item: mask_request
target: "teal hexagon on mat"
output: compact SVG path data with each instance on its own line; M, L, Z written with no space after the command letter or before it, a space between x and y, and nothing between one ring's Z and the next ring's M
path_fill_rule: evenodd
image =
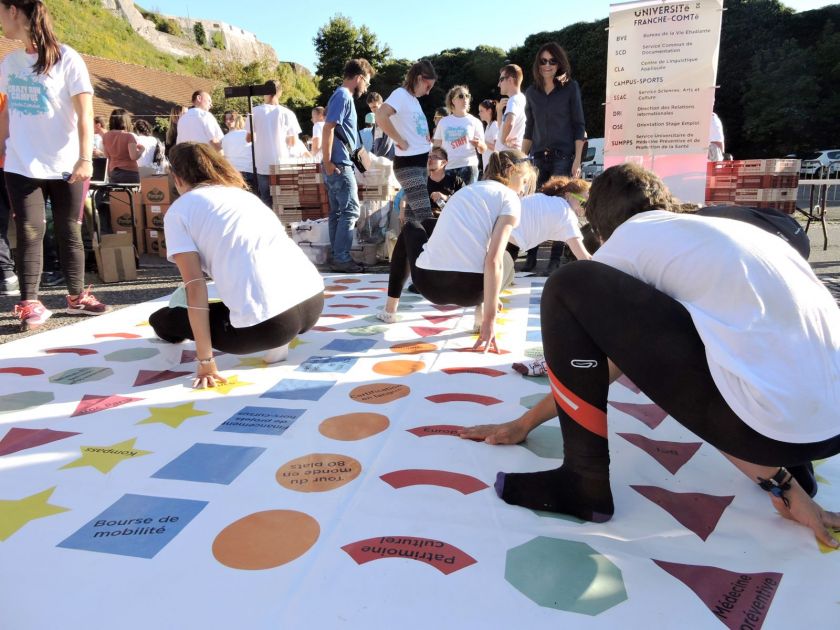
M524 354L528 357L532 359L536 359L541 358L544 356L543 346L540 344L532 346L526 348Z
M540 606L592 616L598 615L628 599L620 569L607 558L585 543L545 537L539 537L507 551L505 579L520 592Z
M562 429L558 426L547 426L544 424L533 430L521 444L522 446L541 458L556 459L562 459L564 455Z
M520 405L529 409L532 408L544 398L546 394L542 393L530 394L532 395L525 396L520 399Z

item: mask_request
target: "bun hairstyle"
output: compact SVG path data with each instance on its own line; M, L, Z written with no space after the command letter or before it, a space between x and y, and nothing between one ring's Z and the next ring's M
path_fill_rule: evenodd
M520 172L527 176L535 171L534 170L525 154L517 150L505 150L500 152L494 152L490 157L484 171L484 179L489 179L497 181L505 185L508 185L511 172Z
M37 56L36 60L32 67L36 74L48 74L51 69L61 58L59 43L54 32L51 19L44 3L40 0L0 0L6 8L14 7L25 14L29 22L29 35L36 50Z
M191 187L202 185L217 185L247 189L247 185L239 172L218 152L207 144L194 142L177 143L170 151L169 158L172 172L180 179Z

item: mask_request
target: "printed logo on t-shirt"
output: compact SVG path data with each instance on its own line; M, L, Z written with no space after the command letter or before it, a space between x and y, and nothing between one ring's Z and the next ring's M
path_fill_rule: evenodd
M451 127L444 130L444 138L446 142L450 144L452 148L458 148L467 145L467 129L464 127Z
M417 134L422 137L429 138L429 133L428 124L425 115L421 113L415 113L414 116L415 129Z
M49 113L49 101L46 86L32 77L10 74L8 84L8 96L9 110L18 112L24 115L41 115Z

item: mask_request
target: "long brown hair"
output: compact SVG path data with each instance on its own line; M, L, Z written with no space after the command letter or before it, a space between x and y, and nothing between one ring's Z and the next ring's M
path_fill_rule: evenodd
M505 150L500 152L494 152L490 157L484 171L484 180L488 179L497 181L505 185L509 184L509 174L513 171L520 171L527 175L533 172L534 170L525 154L517 150Z
M570 193L581 195L588 193L591 186L590 182L579 178L573 178L566 176L555 176L547 180L540 189L539 192L548 196L558 197Z
M246 189L246 184L240 173L217 151L204 143L192 142L177 143L170 151L169 158L172 172L188 185L192 187L203 184L208 185L218 185Z
M166 135L166 144L171 146L175 144L177 139L177 124L180 117L184 112L185 107L182 105L175 105L170 109L169 120L169 126Z
M423 78L429 80L437 80L438 76L431 62L427 60L420 60L413 64L407 72L402 86L414 96L414 88L418 78Z
M540 72L540 58L543 52L548 52L557 62L554 80L561 85L565 85L572 78L571 73L571 66L566 52L558 43L553 41L542 45L536 54L532 69L534 85L537 89L544 90L543 81Z
M37 53L37 58L32 67L36 74L48 74L51 69L61 58L59 43L55 35L50 17L46 5L40 0L0 0L5 7L9 8L13 6L25 14L29 22L29 35Z

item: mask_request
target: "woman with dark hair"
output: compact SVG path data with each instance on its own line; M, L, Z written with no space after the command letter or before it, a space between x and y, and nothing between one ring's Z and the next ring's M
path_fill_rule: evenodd
M417 99L428 94L437 80L435 69L429 61L421 60L412 65L406 75L403 85L392 92L376 113L376 123L395 143L394 175L401 185L408 205L407 214L408 219L421 221L433 217L426 184L427 180L427 162L431 141L427 120Z
M103 137L103 146L105 155L108 159L109 173L109 180L115 183L139 183L140 179L139 172L138 160L145 150L144 145L138 142L132 131L133 127L131 116L125 109L117 108L112 111L109 120L109 130Z
M473 349L496 352L495 321L501 288L509 282L513 273L512 265L505 266L504 252L512 229L518 224L520 213L519 195L526 184L532 169L525 155L517 151L505 151L493 155L485 172L485 179L453 193L439 219L407 222L397 241L391 259L388 293L385 309L377 313L378 318L388 323L397 322L397 311L403 286L410 275L417 291L433 303L476 307L474 330L480 335Z
M738 469L771 495L772 504L784 516L811 528L823 544L838 547L827 528L840 528L840 514L827 512L811 499L818 490L811 462L840 453L840 309L799 252L770 231L744 221L671 212L674 200L658 176L636 165L624 164L609 168L592 183L585 216L604 242L591 261L569 263L553 274L546 283L541 304L543 341L552 391L564 438L564 463L559 469L527 474L499 474L495 488L507 503L572 515L598 523L611 518L614 509L609 477L607 394L610 380L622 372L676 421L722 452Z
M164 147L158 138L153 135L153 130L151 125L147 120L139 119L134 124L135 137L138 145L142 145L143 151L137 162L139 172L141 177L154 173L163 167L165 163Z
M585 137L585 126L580 89L578 83L572 79L571 67L566 52L555 42L547 42L538 50L532 69L534 83L525 91L526 103L526 121L522 151L532 156L539 175L537 183L538 189L550 176L561 175L580 177L582 153ZM558 264L562 253L562 246L552 247L549 270ZM537 249L533 248L529 253L526 271L536 267Z
M176 105L171 108L169 116L169 127L168 127L165 139L165 154L167 159L171 150L177 143L177 130L178 122L181 116L186 113L187 107L180 105Z
M8 94L8 105L0 115L0 157L5 156L5 179L17 230L17 266L20 282L21 301L15 306L15 314L20 317L22 331L41 327L52 314L37 298L43 264L42 252L45 229L45 198L50 197L60 257L67 285L67 311L78 314L97 315L110 310L84 288L84 253L81 234L81 223L92 167L93 135L92 85L85 65L78 52L57 42L46 6L39 0L0 0L0 24L6 37L22 41L25 48L9 53L0 63L0 92Z
M485 99L479 105L479 119L485 124L484 139L485 149L482 154L482 169L486 168L489 162L490 157L495 150L496 143L499 133L499 128L497 120L497 101L490 99Z
M148 320L155 332L164 341L177 344L187 339L194 339L198 364L194 387L212 387L227 380L218 373L213 357L213 348L232 354L247 354L268 350L263 360L272 363L286 359L290 340L314 326L323 308L323 280L308 258L287 235L283 226L259 198L245 190L246 185L240 174L225 158L205 143L187 142L174 146L169 157L176 186L181 194L164 216L164 229L169 260L177 265L183 281L183 290L175 291L169 306L154 312ZM205 274L213 279L221 302L209 302ZM295 270L281 277L277 275L277 270Z

